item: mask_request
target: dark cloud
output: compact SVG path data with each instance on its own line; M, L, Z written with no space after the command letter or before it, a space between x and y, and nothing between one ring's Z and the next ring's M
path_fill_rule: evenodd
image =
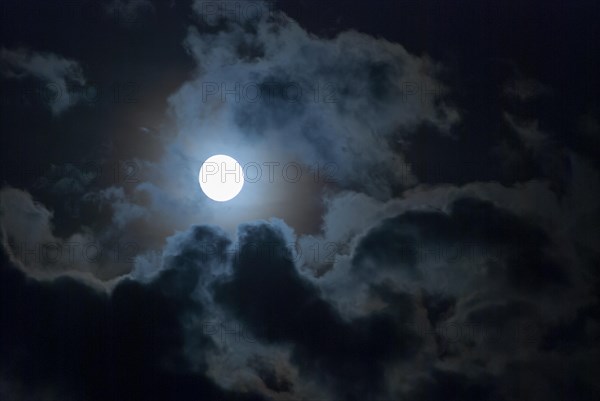
M545 249L553 245L542 229L508 212L497 208L489 202L466 198L455 201L451 206L447 214L435 212L408 212L386 221L366 234L359 242L353 255L353 268L366 277L370 276L387 268L401 269L417 280L422 279L422 274L416 267L419 258L427 251L449 259L467 258L479 255L490 264L485 280L505 281L509 286L528 292L553 285L568 285L567 273L545 256ZM495 255L504 261L505 265L493 265Z
M72 6L11 3L3 8L0 72L10 93L2 98L2 187L0 191L0 398L11 400L477 400L592 400L598 397L600 232L597 80L594 36L597 6L508 2L504 5L389 2L383 4L241 1L156 2L145 0L109 0ZM241 162L264 166L258 183L246 183L241 195L227 204L210 203L197 186L199 164L212 153L229 153ZM64 249L72 242L102 247L106 254L96 260L81 255L50 261L40 258L44 245ZM64 96L42 100L42 107L29 107L29 86L58 89ZM290 182L285 166L302 169L302 179ZM113 243L134 245L121 261ZM31 160L40 160L40 169L28 169Z
M321 297L318 289L297 272L283 236L275 227L262 224L241 227L240 232L240 257L233 265L233 273L231 277L215 283L215 301L224 305L239 319L250 327L257 338L270 342L291 344L293 348L292 358L298 365L303 373L309 375L317 369L327 372L324 382L332 380L341 396L359 399L363 396L377 394L383 390L385 365L397 358L407 358L418 351L419 339L404 326L412 319L412 304L410 298L400 295L393 295L388 309L365 318L347 322ZM260 244L270 244L270 255L250 255L254 241Z
M151 1L147 0L114 0L105 5L105 10L108 16L114 18L118 21L124 24L135 24L142 15L155 12L155 8Z
M417 401L434 400L440 399L456 401L463 400L468 400L472 401L479 400L500 401L506 399L496 394L498 386L491 377L484 375L477 377L469 377L459 373L438 370L434 370L430 380L425 380L410 394L409 399Z
M256 358L250 362L250 367L253 368L257 373L257 374L268 388L278 393L285 392L290 393L293 389L293 383L286 377L277 372L272 365L260 358Z
M110 292L94 289L69 277L40 282L28 278L3 255L3 327L3 376L11 382L36 383L34 389L50 384L54 391L72 398L100 399L111 396L134 398L163 399L176 392L181 399L193 399L198 393L223 399L244 399L235 385L230 393L214 382L210 372L215 363L237 364L236 377L249 368L263 385L255 387L255 393L300 395L308 382L319 383L320 391L346 399L383 398L402 395L414 400L450 394L457 399L507 399L521 393L510 367L516 364L537 364L567 344L552 339L584 322L579 318L561 328L552 322L554 312L542 293L572 286L564 271L545 257L544 250L553 244L537 225L484 201L464 197L452 203L447 212L406 212L384 221L366 233L356 245L349 274L367 286L367 299L376 307L359 316L348 317L323 292L327 287L299 270L289 243L289 229L281 222L241 225L236 243L217 227L197 226L170 238L163 252L162 267L148 277L138 271L116 283ZM473 285L430 294L426 282L434 277L420 274L431 263L423 260L418 247L424 244L466 245L473 240L490 252L483 262L488 265L483 275L471 270L459 270L456 254L442 254L452 275ZM233 344L229 352L198 324L216 315L223 319L233 319L248 329L250 349L245 350L246 344ZM403 366L419 366L420 375L407 381L405 390L394 389L395 380L389 376ZM412 267L414 286L423 285L424 292L406 292L392 272ZM277 361L274 347L290 350L287 362L299 373L295 375ZM238 362L221 359L236 349L247 357ZM397 252L399 244L413 250L408 262ZM482 367L483 359L497 364L499 368ZM596 306L582 313L594 317ZM585 380L583 388L590 392L591 384ZM560 374L553 368L548 368L551 375ZM551 384L538 378L546 388ZM526 239L527 247L517 246ZM517 357L505 358L512 351Z
M4 77L11 79L20 79L31 77L39 80L44 84L38 90L40 99L46 102L55 116L60 114L82 99L75 89L84 85L86 81L81 67L77 61L67 59L53 53L41 53L22 48L14 50L2 48L0 52L1 72Z
M198 277L190 274L184 263L177 263L177 269L168 270L147 285L128 279L121 280L110 294L96 290L71 278L60 278L50 282L38 282L28 278L9 261L6 254L2 252L1 269L2 296L0 317L3 329L0 335L2 361L0 371L4 379L27 383L31 389L47 387L65 395L65 399L81 400L131 399L163 400L175 397L179 399L215 399L248 400L261 399L250 395L236 394L222 390L201 373L194 373L188 368L182 350L184 343L183 315L188 311L201 314L201 305L190 301L189 294ZM11 400L18 395L8 393ZM205 339L205 347L211 343Z

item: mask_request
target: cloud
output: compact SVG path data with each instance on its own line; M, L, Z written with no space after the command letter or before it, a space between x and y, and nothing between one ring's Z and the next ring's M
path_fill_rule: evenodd
M372 316L345 322L337 312L321 297L319 289L297 272L283 238L276 227L268 225L253 225L240 228L240 257L233 264L233 276L214 283L215 301L221 304L250 329L257 339L270 343L292 343L292 358L300 367L301 374L309 376L318 368L326 373L325 387L332 386L340 396L376 394L381 391L384 365L396 358L407 357L418 350L418 339L402 325L410 321L412 313L412 301L402 295L390 296L390 308ZM252 252L254 244L269 244L269 254Z
M26 192L21 190L10 188L3 188L0 192L0 216L3 229L9 236L13 236L19 241L29 241L33 243L51 240L53 237L51 231L50 220L53 214L42 205L34 202L30 195Z
M2 297L0 319L4 328L0 334L3 375L9 383L18 383L12 377L24 379L34 395L37 388L61 395L67 399L105 400L109 398L122 400L131 399L161 400L171 398L176 393L179 400L195 400L200 395L209 399L261 400L250 392L238 394L221 389L203 375L187 371L182 349L184 328L180 319L188 310L201 311L201 305L182 301L188 294L175 294L172 286L186 283L189 277L182 271L170 270L147 286L128 279L122 280L110 294L101 293L71 278L63 278L47 283L29 280L13 266L2 250L0 262ZM3 386L3 391L12 399L18 395L18 389Z
M94 231L90 227L83 226L63 237L56 235L53 223L54 213L38 202L26 191L10 187L3 187L0 191L0 224L5 240L3 244L5 250L24 271L40 279L52 279L62 275L73 275L101 286L108 285L109 281L130 271L133 264L133 258L137 252L142 250L138 242L131 240L122 235L115 236L116 230Z
M81 67L77 61L64 58L56 54L47 52L36 52L23 48L12 50L2 48L0 52L1 74L8 79L20 79L31 77L41 81L45 86L40 89L40 95L48 104L53 114L57 116L81 100L80 94L74 89L78 86L83 86L86 81Z
M554 133L546 132L539 127L540 123L539 119L523 118L504 112L503 117L511 131L517 134L517 144L512 146L505 143L498 147L503 156L506 166L510 169L526 170L528 168L534 170L533 175L543 177L552 181L554 189L559 192L563 192L572 176L572 165L567 151L558 144Z
M374 397L420 399L453 389L463 397L498 399L523 395L511 371L516 366L543 365L561 343L550 339L577 322L579 314L594 313L593 287L581 284L585 266L566 252L550 221L540 225L527 209L506 209L472 196L490 197L514 206L511 196L527 196L526 187L518 190L480 184L467 188L433 188L429 194L415 190L408 201L393 201L366 227L337 228L337 235L351 243L346 257L336 258L330 270L316 278L289 245L297 240L294 231L280 220L241 225L235 240L225 231L215 226L195 226L168 238L157 264L151 269L138 258L134 271L118 280L109 292L95 290L69 277L47 282L26 279L3 255L2 284L10 287L2 316L12 320L24 296L51 316L58 313L73 317L73 321L58 319L64 327L46 327L51 346L40 355L40 370L58 356L52 350L61 350L62 367L120 364L111 375L89 376L87 371L57 370L66 386L55 390L75 395L84 390L94 392L88 399L104 398L107 385L123 396L169 396L176 385L183 400L203 392L224 398L238 391L275 399ZM23 336L20 324L3 334L3 344L25 344L27 350L41 347L32 333ZM15 376L22 377L20 355L6 351ZM26 327L36 327L39 317L34 312L19 320ZM142 379L148 375L161 378L148 384ZM433 207L423 207L420 196L431 201ZM557 292L570 299L569 304L554 296ZM591 381L584 382L581 391L590 391ZM549 376L561 374L558 367L550 369ZM81 352L93 342L95 352ZM65 340L75 348L64 353ZM36 383L39 369L28 375ZM586 363L582 354L573 363ZM551 387L545 376L536 378ZM37 214L43 217L49 214L38 208ZM90 358L94 363L82 363L81 358ZM585 201L577 207L585 214ZM339 207L349 204L332 202Z
M335 178L337 183L347 188L358 188L376 197L390 198L394 186L406 184L399 168L404 160L402 154L392 151L390 144L411 133L421 124L431 124L447 131L459 118L458 112L444 102L445 86L435 77L441 67L427 57L417 57L408 52L400 45L353 31L343 32L333 39L323 39L311 35L282 13L263 12L248 21L241 21L225 12L223 28L213 33L191 27L184 45L197 64L197 75L170 98L170 104L179 128L178 138L171 146L177 157L192 161L223 149L236 149L237 157L245 161L277 160L281 162L294 161L310 166L332 164L336 166ZM374 169L385 172L379 180L373 180L369 175ZM203 9L202 2L196 2L196 9Z
M510 114L505 112L504 114L504 118L509 124L519 135L524 145L529 148L536 150L543 146L545 141L547 141L547 136L540 131L539 126L539 121L535 120L531 121L520 121Z
M522 102L534 100L542 96L551 94L552 90L548 87L537 80L520 77L516 79L510 80L505 83L503 90L505 96L516 99Z
M133 190L118 198L98 196L94 198L113 208L116 225L146 224L150 215L153 220L146 232L160 225L162 234L185 229L190 221L223 225L233 233L239 223L278 216L304 232L318 229L318 216L322 210L321 196L331 187L363 192L380 200L389 199L404 188L414 186L418 181L406 171L403 153L395 146L402 138L413 135L419 126L428 124L446 132L461 118L458 111L444 101L448 89L437 77L442 67L429 58L412 55L400 45L353 31L345 32L332 39L323 39L310 34L283 13L268 10L243 21L226 12L220 24L209 26L201 21L189 29L183 45L197 65L191 79L180 87L168 100L174 131L166 135L165 152L159 161L139 161L143 176ZM203 197L197 185L199 167L206 158L216 152L232 155L245 167L260 166L259 179L254 183L247 183L242 193L229 204L235 207L227 213ZM300 183L289 180L290 172L300 171ZM201 14L209 11L198 1L193 7Z
M132 191L119 198L94 197L113 208L115 225L147 224L146 218L153 217L146 231L161 225L160 233L186 229L190 221L224 225L232 233L241 222L270 217L282 218L304 232L318 228L319 218L306 219L321 214L321 196L331 187L354 190L384 200L417 183L415 177L406 173L404 155L394 146L401 138L412 135L421 124L431 124L445 132L459 120L459 112L443 100L448 90L436 76L442 67L429 58L412 55L400 45L353 31L344 32L334 39L324 39L313 36L284 14L268 10L243 21L226 12L220 24L209 26L201 20L197 26L189 29L183 45L198 65L192 77L169 98L169 114L175 123L160 161L140 161L144 174ZM260 166L259 179L254 183L247 183L241 195L230 203L234 208L226 214L218 207L204 198L196 185L199 167L206 157L216 153L225 153L234 157L244 166ZM299 171L301 178L299 184L287 179L291 171ZM198 1L194 6L200 17L208 10Z
M422 400L453 397L460 400L561 399L576 393L589 400L594 393L599 330L598 274L600 239L598 228L598 172L593 163L561 145L540 118L504 112L506 153L531 161L532 176L508 186L495 182L471 182L464 185L424 185L406 171L402 143L426 125L473 151L471 144L449 134L464 115L445 100L449 91L440 78L443 67L427 57L412 55L400 45L349 30L329 39L313 36L284 14L260 7L257 14L237 14L196 0L197 25L188 29L184 46L197 65L190 79L168 99L173 132L165 136L166 152L158 162L141 161L140 182L130 188L115 186L93 191L88 188L92 176L68 168L51 174L73 176L37 189L91 201L99 210L110 205L112 214L106 220L61 237L55 231L54 211L23 190L4 188L0 191L2 250L0 260L0 346L0 393L15 399L23 381L31 390L30 398L46 392L62 399L221 399L225 400L386 399ZM210 203L203 199L197 184L199 164L212 153L230 153L243 163L294 162L303 168L330 165L335 182L260 183L226 205ZM25 260L13 244L57 244L88 241L105 246L121 234L142 244L126 268L103 258L97 264L81 257L73 267ZM35 73L13 55L5 74L45 79L56 72ZM319 202L317 229L301 231L290 219L309 220L303 205ZM531 81L511 96L527 101L542 94ZM597 120L584 122L590 136L596 133ZM140 2L116 3L137 13ZM73 271L91 274L94 278L74 276Z
M148 0L114 0L105 6L105 12L121 24L130 27L137 23L141 22L141 17L150 13L155 13L155 6Z

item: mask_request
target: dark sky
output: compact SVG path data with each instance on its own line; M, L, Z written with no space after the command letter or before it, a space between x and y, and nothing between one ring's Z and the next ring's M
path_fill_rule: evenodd
M394 0L356 1L278 0L72 0L66 1L2 0L0 28L0 400L91 401L126 400L186 401L259 400L287 401L480 400L582 401L599 399L597 362L600 357L600 82L599 1ZM241 163L246 180L240 195L228 202L214 202L200 190L198 173L203 161L213 154L228 154Z

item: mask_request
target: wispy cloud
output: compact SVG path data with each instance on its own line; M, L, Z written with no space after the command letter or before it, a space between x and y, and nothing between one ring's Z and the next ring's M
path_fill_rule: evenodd
M83 86L86 81L82 68L78 62L53 53L45 52L37 52L22 48L11 50L3 48L0 51L1 74L6 78L15 79L34 78L44 83L48 105L54 115L59 115L78 102L80 97L77 91L73 91L73 86Z

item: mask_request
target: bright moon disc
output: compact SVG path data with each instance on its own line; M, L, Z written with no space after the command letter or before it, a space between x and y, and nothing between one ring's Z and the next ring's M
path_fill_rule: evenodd
M241 165L236 160L231 157L226 155L218 154L210 157L203 163L199 173L199 182L202 190L211 200L222 202L229 201L239 194L244 184L244 177Z

